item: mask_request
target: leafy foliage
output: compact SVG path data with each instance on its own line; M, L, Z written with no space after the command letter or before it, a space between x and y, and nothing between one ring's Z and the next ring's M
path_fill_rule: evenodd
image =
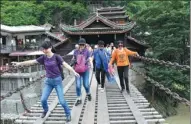
M43 24L47 22L57 26L59 24L62 22L69 24L73 24L75 18L76 19L81 19L86 17L88 13L87 14L87 10L83 4L79 3L72 4L71 2L63 1L44 1L39 0L35 1L2 1L1 8L1 23L7 25L29 25L31 24L36 25Z
M131 11L135 14L134 16L137 23L137 27L133 31L134 37L142 41L149 43L152 49L153 53L154 53L152 57L162 60L176 62L182 65L186 64L189 65L189 50L187 47L189 36L189 2L183 1L153 1L155 2L149 1L150 2L145 2L145 6L139 9L139 12ZM183 71L175 69L168 67L162 67L154 65L146 64L147 71L148 75L152 77L156 80L163 83L163 85L180 94L180 95L189 99L190 86L189 81L189 77L190 71Z

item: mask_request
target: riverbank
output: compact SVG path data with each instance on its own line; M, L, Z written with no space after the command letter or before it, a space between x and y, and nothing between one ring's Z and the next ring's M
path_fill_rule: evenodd
M166 123L171 124L190 124L190 107L185 105L185 104L177 102L176 104L176 100L172 100L169 96L167 96L161 92L162 93L155 92L155 95L153 103L151 103L152 99L151 94L152 85L146 83L145 88L142 89L141 92L146 98L149 102L150 100L151 106L152 106L163 116L166 121Z
M167 123L170 124L190 124L190 110L189 106L187 106L183 104L179 104L179 105L177 109L177 113L178 111L177 115L173 116L172 116L165 118Z

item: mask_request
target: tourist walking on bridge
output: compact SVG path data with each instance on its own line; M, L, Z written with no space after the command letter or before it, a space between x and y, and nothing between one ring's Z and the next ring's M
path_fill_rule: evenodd
M95 59L96 75L96 79L98 83L98 86L102 93L103 91L104 93L105 77L106 73L108 72L108 65L109 61L108 54L105 48L104 47L104 41L100 41L102 40L98 41L98 47L94 52L92 58L94 61ZM100 78L101 76L101 80ZM100 86L101 84L101 88Z
M73 72L76 77L79 77L79 74L74 71L74 69L65 62L60 55L54 54L52 51L52 45L49 39L45 39L41 46L42 46L42 50L45 55L40 56L40 57L35 60L31 60L20 62L12 62L14 66L29 65L39 63L45 66L46 73L45 86L42 93L41 99L41 103L44 110L44 111L41 116L41 118L44 118L46 115L48 111L48 107L47 100L50 94L55 87L56 92L58 96L59 101L63 108L64 108L66 116L66 120L67 122L71 121L71 113L67 103L64 98L63 93L62 74L62 72L61 71L63 66L67 68L69 70Z
M129 92L129 87L128 78L128 74L129 64L130 64L128 56L131 55L138 55L138 53L136 52L131 51L123 46L123 41L118 41L118 48L113 51L111 60L110 61L109 66L112 66L113 62L116 61L118 73L120 81L121 91L122 93L124 90L126 85L126 90L128 94ZM125 80L125 87L124 84L124 78Z
M113 52L116 48L114 47L114 43L112 41L110 44L106 49L110 56L110 58Z
M83 85L85 89L88 99L88 101L91 101L90 87L89 82L89 70L88 66L90 62L91 67L93 66L91 62L90 55L89 51L88 50L85 45L86 45L86 40L83 38L82 37L79 41L79 49L74 52L74 58L75 62L74 66L74 70L79 73L80 77L76 77L76 86L77 100L75 104L75 106L77 106L82 103L81 94L81 85L83 80Z

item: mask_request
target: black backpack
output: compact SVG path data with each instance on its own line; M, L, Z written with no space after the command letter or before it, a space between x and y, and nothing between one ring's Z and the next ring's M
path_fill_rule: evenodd
M63 81L65 77L64 78L64 74L63 69L61 64L59 65L58 65L61 75ZM56 60L58 64L58 55L56 54L55 53L56 57L55 55L56 59Z

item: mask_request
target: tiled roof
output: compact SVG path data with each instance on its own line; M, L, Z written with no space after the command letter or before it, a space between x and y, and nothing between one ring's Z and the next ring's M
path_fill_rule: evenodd
M99 12L99 14L104 15L105 15L108 14L106 15L110 14L108 15L115 14L125 14L126 11L115 11L111 12Z
M126 30L116 30L112 31L110 30L104 31L106 30L94 31L83 31L79 32L81 31L77 32L65 31L67 33L73 35L86 35L99 34L116 34L128 32L128 31L132 29L127 30L129 29L124 29Z
M5 31L11 33L26 32L43 31L41 32L46 31L46 29L42 27L33 25L19 26L10 26L2 25L1 23L1 31Z
M60 41L60 42L57 43L52 46L56 47L60 45L69 40L69 39L64 37L61 33L56 33L48 32L49 31L45 32L45 34L56 39Z
M46 29L47 30L51 30L49 29L54 28L56 27L48 23L46 23L43 25L40 26Z
M125 24L120 25L115 23L116 22L111 21L105 17L101 15L97 14L98 15L94 15L88 19L84 22L76 26L71 26L63 24L62 24L59 26L63 29L62 30L70 34L91 34L91 33L95 34L99 34L114 33L123 33L130 30L134 27L136 23L134 22L129 22ZM100 21L106 25L110 27L110 29L100 28L101 27L97 28L98 27L92 28L85 28L90 25L95 21Z
M70 39L66 38L60 42L57 43L52 46L56 47L60 45L69 40Z
M46 31L45 34L58 40L62 42L63 40L64 42L65 38L66 37L60 36L57 34L51 33L53 32Z
M104 11L117 10L123 10L124 9L124 5L123 7L106 7L97 9L97 11Z
M128 39L138 44L147 48L149 47L147 44L143 43L132 37L128 36L127 37Z
M121 19L128 18L128 16L126 15L124 16L108 16L106 17L105 15L106 18L111 19Z

